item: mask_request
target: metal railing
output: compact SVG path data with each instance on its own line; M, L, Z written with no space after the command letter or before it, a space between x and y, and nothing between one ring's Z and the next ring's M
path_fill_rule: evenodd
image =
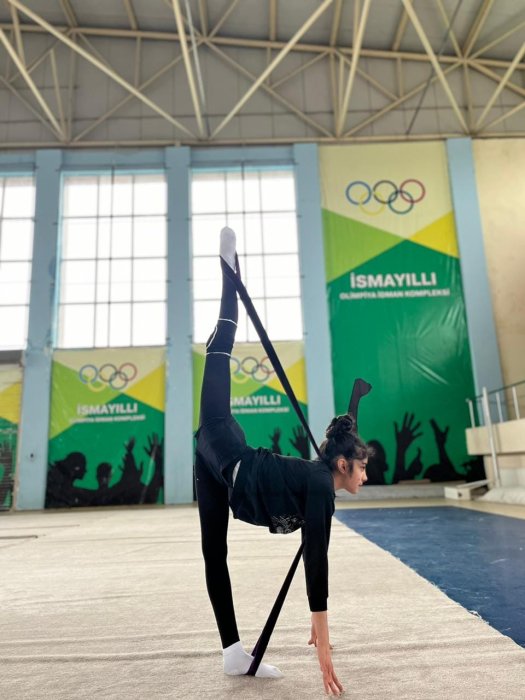
M468 398L467 401L469 408L471 427L475 427L486 425L486 420L490 419L490 423L495 423L504 422L508 420L517 420L525 416L525 380L494 390L488 391L484 388L481 394L472 398ZM484 406L484 394L486 393L487 406Z
M494 425L510 420L519 420L522 416L525 417L525 380L490 391L483 387L481 394L473 398L467 400L472 428L476 428L476 414L478 418L478 426L483 426L487 428L491 457L494 474L494 485L499 486L501 483L499 466L497 457L498 453ZM492 419L495 410L497 420Z

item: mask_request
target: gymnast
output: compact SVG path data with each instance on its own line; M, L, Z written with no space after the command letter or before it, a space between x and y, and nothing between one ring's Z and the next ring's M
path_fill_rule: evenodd
M311 460L277 455L264 448L255 449L247 445L243 431L231 414L230 401L230 358L234 342L238 317L237 293L234 284L224 272L228 264L238 275L235 233L228 227L222 229L220 241L220 261L222 268L222 294L218 322L206 345L206 356L201 398L200 426L197 432L195 475L207 588L222 644L224 672L229 675L246 674L254 658L244 650L238 633L227 561L227 532L230 506L235 517L251 524L268 527L271 533L289 533L301 528L304 542L303 556L308 600L311 613L311 635L308 643L316 646L326 694L339 696L343 690L332 665L327 613L328 583L328 549L332 516L335 509L335 490L342 489L355 494L367 479L366 472L369 449L357 434L354 420L351 415L335 416L326 430L326 438L320 446L321 459ZM283 675L278 668L261 662L256 673L258 677L279 678Z

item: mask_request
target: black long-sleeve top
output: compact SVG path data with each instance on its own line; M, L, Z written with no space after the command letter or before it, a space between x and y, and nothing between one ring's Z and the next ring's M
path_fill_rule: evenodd
M327 610L328 586L328 550L331 526L331 519L335 509L335 494L332 474L328 466L320 461L277 455L264 448L249 448L243 453L230 502L234 517L252 524L267 526L272 533L290 533L302 527L305 545L303 555L308 599L311 612Z

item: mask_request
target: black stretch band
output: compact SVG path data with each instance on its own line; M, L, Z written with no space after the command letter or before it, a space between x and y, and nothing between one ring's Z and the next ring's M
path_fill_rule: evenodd
M321 458L321 454L292 388L285 372L272 344L243 283L234 270L226 263L222 262L222 267L223 271L233 283L259 336L260 340L289 399L319 458Z

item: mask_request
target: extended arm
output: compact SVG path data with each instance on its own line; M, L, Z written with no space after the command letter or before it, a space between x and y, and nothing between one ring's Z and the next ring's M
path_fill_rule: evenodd
M325 691L328 695L332 695L339 696L343 691L343 687L336 675L333 666L331 656L331 651L332 647L329 640L328 616L325 610L320 612L312 612L312 622L311 637L308 643L316 645L318 658L322 674Z
M328 548L330 536L331 520L334 508L332 484L325 482L326 477L331 480L332 476L319 474L310 481L306 505L305 522L303 529L305 575L312 623L310 643L315 645L322 674L324 687L328 695L340 695L343 689L335 673L331 658L331 648L329 638L327 607L328 589Z

